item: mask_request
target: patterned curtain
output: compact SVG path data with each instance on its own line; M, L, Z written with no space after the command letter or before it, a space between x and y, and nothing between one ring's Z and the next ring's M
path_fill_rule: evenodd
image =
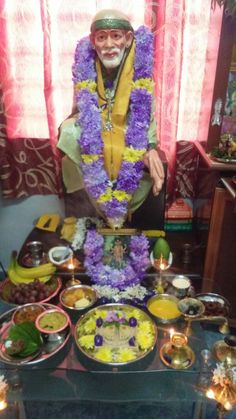
M154 6L156 13L156 53L155 58L156 72L157 119L158 133L161 143L161 147L167 155L169 170L169 182L168 186L169 198L177 196L188 197L194 196L194 190L197 166L197 152L194 146L194 141L198 140L203 141L207 140L218 51L223 10L217 6L215 10L211 10L211 0L163 0Z
M56 1L44 0L25 0L21 2L14 0L0 0L0 80L1 84L0 133L0 179L3 198L25 197L35 194L52 194L61 192L60 177L60 159L55 146L60 124L71 112L73 97L73 90L71 72L74 50L78 39L87 34L92 16L100 9L113 7L125 11L131 18L135 28L144 23L151 27L156 35L156 45L155 64L158 135L162 149L166 152L170 169L169 190L178 188L173 182L175 170L176 148L177 142L192 142L197 139L206 140L219 39L222 11L219 7L213 12L210 6L211 0L163 0L157 3L150 0L120 0L118 5L116 0L60 0ZM193 192L190 184L188 194Z

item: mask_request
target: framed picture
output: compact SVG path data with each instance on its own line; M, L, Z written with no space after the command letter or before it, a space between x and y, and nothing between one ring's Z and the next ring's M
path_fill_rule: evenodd
M127 265L129 261L130 243L130 235L116 235L111 234L111 235L104 235L103 257L103 261L104 265L108 265L113 268L118 269L124 269Z

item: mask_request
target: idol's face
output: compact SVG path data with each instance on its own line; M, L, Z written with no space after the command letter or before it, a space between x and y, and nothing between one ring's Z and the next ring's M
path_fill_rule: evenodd
M121 62L126 48L130 46L132 42L133 35L131 31L127 31L116 29L110 29L108 30L99 30L95 32L93 36L91 36L91 40L99 57L105 68L110 69L115 68L119 66Z

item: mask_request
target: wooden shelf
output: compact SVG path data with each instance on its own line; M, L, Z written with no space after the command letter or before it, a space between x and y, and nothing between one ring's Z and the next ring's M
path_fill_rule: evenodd
M225 171L236 172L236 163L227 163L219 162L215 160L211 157L209 153L206 152L204 148L201 144L201 143L197 141L194 143L199 152L201 157L209 169L217 171Z

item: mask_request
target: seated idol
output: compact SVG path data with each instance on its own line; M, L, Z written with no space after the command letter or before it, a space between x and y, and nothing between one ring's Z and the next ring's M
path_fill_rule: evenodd
M153 35L144 25L134 32L128 17L118 10L102 10L96 14L92 22L90 36L79 41L76 48L73 67L74 103L72 115L61 124L58 147L63 152L62 173L67 196L72 203L75 198L72 212L66 208L66 216L89 217L102 217L110 228L121 228L142 205L150 193L158 195L162 187L164 179L164 170L156 148L156 126L154 118L153 95L154 82L152 77L153 63Z

